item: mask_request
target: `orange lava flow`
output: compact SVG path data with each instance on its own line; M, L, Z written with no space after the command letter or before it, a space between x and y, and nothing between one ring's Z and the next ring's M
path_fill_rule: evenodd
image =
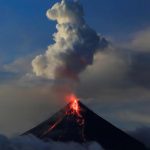
M67 96L67 101L69 101L70 102L68 110L66 112L67 115L71 115L76 116L76 121L81 128L81 133L80 133L84 141L87 141L85 140L84 131L84 127L85 121L83 116L81 112L82 111L79 104L79 99L73 94L69 94L71 95Z
M80 110L81 112L80 107L78 102L78 98L73 94L72 94L68 96L67 97L67 101L71 102L70 103L69 108L70 114L72 114L80 116Z
M62 118L59 118L54 124L49 127L47 131L43 133L43 136L49 133L50 132L61 122Z
M84 119L81 113L81 109L79 105L79 101L77 97L73 94L69 94L71 95L67 96L67 101L71 102L70 103L69 108L66 113L68 115L72 115L76 116L76 120L77 122L80 126L84 125Z

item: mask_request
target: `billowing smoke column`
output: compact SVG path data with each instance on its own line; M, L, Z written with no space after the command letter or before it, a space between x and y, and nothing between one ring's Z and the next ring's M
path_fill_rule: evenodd
M43 77L49 79L65 79L77 81L79 73L83 71L87 66L93 63L93 57L96 52L97 49L103 49L106 45L107 47L107 41L103 38L101 37L93 30L87 25L84 19L84 14L82 6L80 5L78 1L71 1L63 0L59 3L56 3L52 8L47 11L47 17L51 20L57 21L57 25L56 26L57 32L53 34L53 38L55 42L54 44L50 45L45 53L46 54L36 56L36 58L32 61L33 71L36 75L37 76Z

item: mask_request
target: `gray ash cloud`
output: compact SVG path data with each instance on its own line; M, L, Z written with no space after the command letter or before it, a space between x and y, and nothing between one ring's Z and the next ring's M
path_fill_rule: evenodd
M39 55L35 57L35 58L32 62L33 70L36 75L39 76L50 79L69 79L78 80L79 75L87 66L92 64L94 55L96 53L97 49L101 50L105 48L108 44L107 40L96 33L93 29L88 26L84 19L84 14L82 6L80 5L78 1L72 1L62 0L61 2L56 3L53 7L48 10L46 14L49 19L57 22L56 28L57 32L53 34L54 44L49 45L48 49L46 50L45 54Z

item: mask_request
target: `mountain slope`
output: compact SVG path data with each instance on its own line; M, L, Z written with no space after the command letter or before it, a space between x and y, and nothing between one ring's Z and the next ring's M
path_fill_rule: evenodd
M47 120L36 127L26 132L25 134L32 134L41 139L45 140L49 140L51 139L57 141L69 142L70 141L80 142L81 143L91 141L97 141L104 149L109 150L144 150L146 149L144 145L127 134L114 126L110 123L100 117L85 106L80 102L78 102L81 110L81 118L79 118L79 116L75 114L70 114L66 113L70 108L70 104L69 104L61 110Z

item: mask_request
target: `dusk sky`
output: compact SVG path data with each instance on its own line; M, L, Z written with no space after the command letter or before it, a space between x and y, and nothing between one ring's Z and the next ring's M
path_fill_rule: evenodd
M150 0L125 0L121 1L117 0L95 0L91 1L84 0L80 0L84 10L84 14L85 22L99 35L103 37L107 42L108 46L94 54L94 59L91 65L85 66L76 72L80 80L75 91L81 100L90 108L104 118L123 130L134 130L138 128L150 127L150 68ZM54 80L41 73L42 77L38 77L34 74L39 74L34 70L37 66L32 63L37 55L44 54L48 46L54 43L52 34L56 32L56 19L50 19L54 16L47 18L46 13L55 3L61 1L53 0L0 0L0 87L0 133L10 135L19 134L31 128L47 118L63 106L65 105L64 101L59 99L61 98L55 94L51 88Z

